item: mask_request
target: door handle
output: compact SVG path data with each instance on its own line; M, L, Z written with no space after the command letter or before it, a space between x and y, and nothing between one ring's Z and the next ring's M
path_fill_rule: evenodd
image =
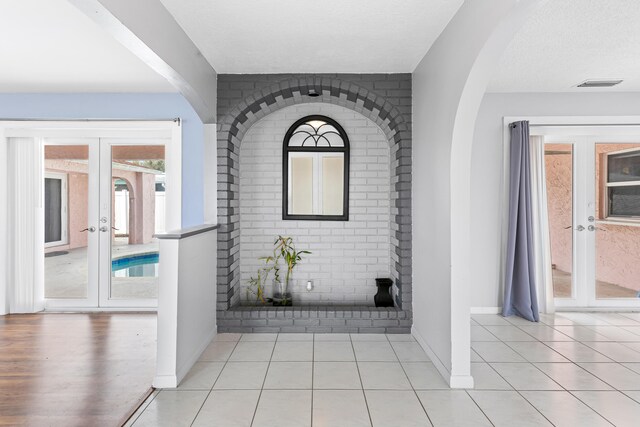
M100 229L101 232L105 232L109 231L109 227L105 226L101 226Z
M95 232L96 230L97 229L93 226L91 226L82 230L80 230L80 232L84 232L88 231L91 232Z
M577 231L581 231L585 230L585 227L581 225L579 225L575 228ZM564 227L565 230L573 228L571 227L573 226L571 226Z

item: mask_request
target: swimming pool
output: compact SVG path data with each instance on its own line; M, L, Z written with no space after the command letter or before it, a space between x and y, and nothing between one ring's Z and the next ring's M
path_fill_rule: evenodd
M149 253L127 256L112 260L112 277L158 277L158 265L159 255L157 251Z

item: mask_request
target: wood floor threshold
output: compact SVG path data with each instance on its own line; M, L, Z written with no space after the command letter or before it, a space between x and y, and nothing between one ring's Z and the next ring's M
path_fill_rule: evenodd
M135 415L145 402L152 394L156 390L151 386L137 402L130 412L126 415L123 420L120 424L121 427L131 420L134 415Z

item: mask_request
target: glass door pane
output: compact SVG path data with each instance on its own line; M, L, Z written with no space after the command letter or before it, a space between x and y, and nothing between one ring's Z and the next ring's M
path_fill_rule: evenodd
M96 284L96 278L92 276L96 271L96 252L95 248L96 228L90 219L91 213L95 208L97 190L91 191L97 177L90 169L91 162L97 162L97 159L90 159L90 144L57 143L52 140L45 143L44 152L44 180L43 184L44 208L45 284L45 299L70 300L59 305L93 306L97 301L89 302L88 298L97 296L97 291L89 287Z
M595 232L595 292L597 300L618 299L639 301L640 289L640 143L595 143L595 221L590 223L589 231Z
M159 244L154 235L165 230L165 145L110 145L110 175L109 180L110 218L104 224L109 227L110 243L110 276L109 301L156 300L158 295L158 276Z
M573 144L549 143L545 145L545 168L547 188L547 200L549 220L553 285L555 298L575 298L575 290L573 269L574 265L573 236L573 154Z

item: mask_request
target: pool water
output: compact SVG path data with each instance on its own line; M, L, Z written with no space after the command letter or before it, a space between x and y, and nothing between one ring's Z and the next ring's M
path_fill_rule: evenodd
M149 253L124 257L112 260L112 277L158 277L158 265L159 255L156 251L155 253Z

